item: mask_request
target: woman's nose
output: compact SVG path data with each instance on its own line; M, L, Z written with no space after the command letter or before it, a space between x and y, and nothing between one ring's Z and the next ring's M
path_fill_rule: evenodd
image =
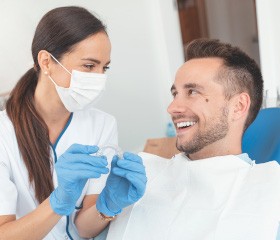
M106 73L105 72L103 67L99 67L96 69L96 73L102 74Z

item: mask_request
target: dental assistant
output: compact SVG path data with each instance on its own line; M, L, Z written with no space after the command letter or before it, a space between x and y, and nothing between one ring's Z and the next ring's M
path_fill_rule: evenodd
M115 118L108 114L94 108L94 104L104 91L106 80L105 72L109 68L111 45L105 27L102 22L84 8L76 7L62 7L51 10L43 16L36 29L32 44L32 54L34 62L34 67L28 70L22 77L12 91L6 105L6 109L0 113L0 239L42 239L46 240L61 239L82 239L94 237L100 233L112 219L127 206L137 201L144 194L146 183L145 170L140 157L131 153L125 153L120 162L118 156L113 157L110 173L107 178L109 157L94 155L98 150L97 146L112 145L117 145L117 128ZM114 155L109 152L107 156Z

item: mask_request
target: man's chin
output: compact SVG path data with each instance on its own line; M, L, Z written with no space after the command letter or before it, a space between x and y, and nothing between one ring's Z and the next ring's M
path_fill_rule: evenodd
M187 155L196 153L200 151L203 147L204 146L194 145L190 143L192 142L188 141L182 142L178 141L178 140L177 138L176 147L180 152L183 152Z
M177 136L176 142L176 146L179 151L182 151L179 149L184 149L188 147L186 146L190 146L191 141L188 139L189 140L182 138L184 137L181 137Z
M188 144L189 143L181 143L177 138L176 147L180 152L185 152L185 154L187 150L188 152L188 146L187 148Z

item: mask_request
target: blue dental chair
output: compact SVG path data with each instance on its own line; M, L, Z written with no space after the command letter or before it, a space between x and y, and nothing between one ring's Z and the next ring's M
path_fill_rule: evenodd
M250 158L256 161L256 163L262 163L270 161L275 160L280 164L280 108L267 108L261 110L255 120L249 127L245 132L242 141L242 151L248 154Z

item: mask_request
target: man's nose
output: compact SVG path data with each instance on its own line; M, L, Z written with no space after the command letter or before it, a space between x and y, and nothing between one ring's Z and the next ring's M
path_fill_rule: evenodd
M168 113L171 115L178 113L183 113L185 111L185 107L186 107L182 100L181 100L178 98L174 98L172 102L170 104L167 109Z

